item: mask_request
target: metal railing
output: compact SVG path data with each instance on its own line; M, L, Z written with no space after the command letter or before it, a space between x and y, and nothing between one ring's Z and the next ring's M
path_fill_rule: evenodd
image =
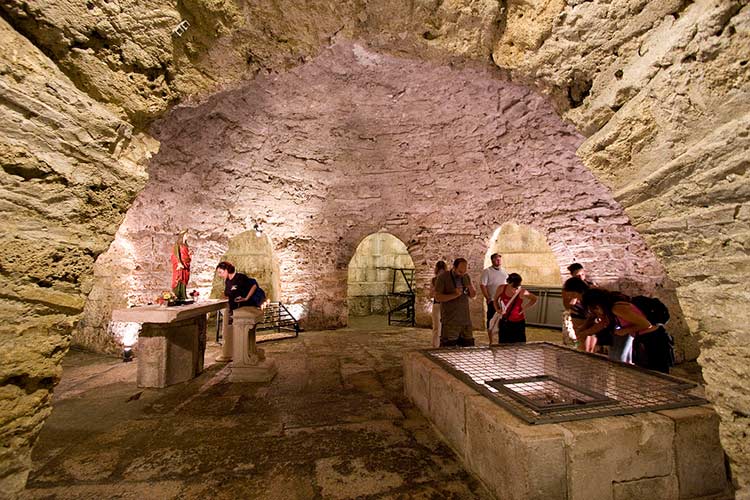
M289 338L294 338L298 336L300 331L300 326L297 320L286 307L282 302L269 302L264 311L264 320L256 325L256 332L271 330L281 333L283 331L287 331L295 333Z
M278 340L288 338L295 338L299 335L301 328L298 321L282 302L269 302L263 310L264 314L263 320L256 325L256 332L267 331L274 331L278 333L287 332L293 333L292 335L282 336L274 336L273 338L259 339L258 342L262 342L270 340ZM221 343L222 337L222 329L223 311L219 311L217 315L216 338L216 343Z
M547 287L531 285L522 287L538 296L538 302L525 313L527 326L537 326L562 329L562 313L564 309L562 301L562 289L558 287Z
M391 289L386 298L388 305L388 324L415 326L415 294L413 290L413 285L415 270L411 268L394 268Z

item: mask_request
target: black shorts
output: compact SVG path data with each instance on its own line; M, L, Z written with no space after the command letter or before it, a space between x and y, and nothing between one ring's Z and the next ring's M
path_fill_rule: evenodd
M608 329L598 332L595 336L597 340L597 346L612 346L612 332Z
M660 328L652 332L639 335L635 337L633 349L633 359L635 364L644 368L666 373L668 373L674 361L673 346L673 341L663 327L658 327Z
M526 342L525 328L526 324L525 320L514 322L501 320L499 328L499 343L511 343Z

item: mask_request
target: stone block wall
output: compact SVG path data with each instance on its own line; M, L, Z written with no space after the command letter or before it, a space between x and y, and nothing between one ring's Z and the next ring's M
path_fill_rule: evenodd
M368 236L359 244L348 265L347 303L349 316L364 316L374 314L386 314L388 310L388 304L386 297L393 285L393 269L398 268L414 269L414 264L405 244L392 235L385 233L377 233ZM402 276L397 272L396 290L406 290L406 286Z
M239 234L229 240L227 252L221 257L221 261L229 261L234 265L237 271L254 278L265 292L268 299L277 302L279 298L279 265L274 255L272 244L264 234L257 235L255 230ZM219 298L223 296L224 288L224 282L216 274L212 282L210 298ZM202 272L207 273L204 267Z
M153 128L163 145L149 167L150 181L129 212L113 248L133 247L146 264L162 261L177 230L188 229L193 236L195 284L200 288L202 276L213 278L213 267L230 239L260 221L273 246L273 253L279 264L280 294L282 300L300 308L306 328L346 325L347 275L358 244L369 234L386 231L404 242L417 270L418 323L430 324L427 294L435 260L467 257L471 276L477 283L494 230L511 220L534 228L549 241L559 270L574 260L585 262L593 275L620 279L639 291L669 296L671 283L608 191L589 174L574 154L582 138L557 118L549 102L528 89L511 83L490 70L468 67L459 69L374 53L357 44L339 43L302 67L278 76L258 78L252 83L215 96L200 106L178 108ZM141 294L145 302L154 282L170 275L152 264L146 272L130 273L128 288L96 296ZM482 325L482 300L471 303L475 325ZM675 323L681 346L690 354L690 343L677 319ZM170 188L176 177L184 185L201 186L186 193ZM98 280L96 288L117 288L119 280ZM102 300L91 308L105 311L111 306ZM154 216L154 205L170 217ZM98 266L97 275L108 273ZM347 85L339 83L345 73Z
M522 285L532 285L550 287L561 287L564 280L561 276L561 267L566 267L564 262L558 262L557 258L542 234L534 229L510 222L503 225L492 239L485 261L485 266L491 265L490 256L495 253L502 254L502 267L509 273L519 273L523 279ZM605 281L610 276L604 276Z
M724 467L724 454L719 444L718 417L713 408L695 407L551 424L529 425L473 389L418 352L411 352L404 355L404 391L461 459L466 467L479 478L497 499L616 500L650 498L673 500L731 497L731 488Z

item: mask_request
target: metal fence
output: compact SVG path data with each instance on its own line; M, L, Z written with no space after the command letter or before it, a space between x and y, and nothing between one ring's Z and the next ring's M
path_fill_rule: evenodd
M527 325L557 328L562 328L562 313L564 310L562 299L562 289L558 287L545 287L529 285L529 286L524 285L523 287L536 295L539 299L535 306L525 312Z

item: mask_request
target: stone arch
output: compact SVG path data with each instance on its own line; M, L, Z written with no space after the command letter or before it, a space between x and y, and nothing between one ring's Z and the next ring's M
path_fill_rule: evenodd
M414 261L403 241L390 233L381 231L367 236L361 239L349 262L347 269L347 309L349 317L356 316L383 315L387 313L388 307L386 297L393 283L394 273L393 269L402 268L415 269ZM404 288L403 277L396 272L396 287Z
M510 273L515 272L521 274L525 285L532 285L552 287L560 287L562 283L560 271L561 264L543 234L532 227L511 222L506 222L494 232L489 244L484 263L485 267L491 265L490 256L494 253L501 253L504 269Z
M111 321L111 310L121 308L127 308L139 302L134 296L136 287L133 273L142 269L143 265L138 246L134 245L122 229L119 229L109 249L98 258L94 267L94 284L84 306L83 317L77 328L73 331L72 340L74 344L94 351L120 355L123 346L134 345L140 330L140 325L128 323L117 324Z
M249 230L229 238L226 252L222 255L221 260L231 262L235 267L237 271L256 279L266 293L268 299L275 301L281 300L281 281L279 263L270 238L267 233L260 233L255 230ZM211 298L218 298L223 295L224 285L218 276L214 275L210 294Z
M341 36L367 39L382 49L486 61L488 55L518 81L525 81L553 95L559 111L590 139L579 151L584 161L613 190L677 284L681 304L686 308L694 336L706 337L701 358L709 396L721 412L723 440L745 493L750 484L750 462L740 440L749 427L740 404L748 387L735 381L748 379L748 358L733 339L745 337L747 302L744 285L747 256L742 247L749 210L742 186L748 183L745 154L748 146L747 120L740 112L747 101L748 84L745 63L748 6L736 0L721 2L653 2L630 11L600 2L515 2L503 18L497 2L478 2L478 9L447 3L435 8L401 9L399 2L347 4L317 18L319 29L290 33L290 26L307 26L305 22L292 23L260 8L248 21L231 2L213 12L223 29L208 21L194 23L192 42L170 36L173 25L159 15L150 21L126 12L104 11L118 19L104 35L107 41L82 50L69 50L83 42L69 33L89 33L98 20L82 4L62 17L56 4L40 6L30 15L23 6L3 5L2 35L16 49L8 63L22 102L11 102L11 110L28 109L27 103L63 108L68 125L49 135L43 124L35 133L45 144L65 144L69 150L39 153L26 145L8 147L8 172L18 172L25 182L46 178L50 184L60 183L51 172L49 158L60 157L69 194L59 195L69 209L62 218L28 203L55 227L77 226L73 234L98 235L84 245L58 230L43 248L29 241L38 239L37 225L16 224L18 239L4 256L3 266L19 295L10 298L12 311L25 319L8 327L25 333L23 342L50 345L45 355L32 354L36 376L56 377L57 369L72 323L67 317L79 315L91 282L85 277L113 235L122 215L144 183L142 159L156 147L141 132L178 97L204 93L244 77L303 62L318 51L322 41ZM308 20L309 11L292 2L283 2L285 17ZM184 6L181 12L164 5L166 19L205 19ZM8 349L10 360L30 354L24 344ZM255 36L255 23L268 23L271 39ZM12 195L34 200L39 191L18 189ZM54 80L57 97L38 92ZM290 36L292 44L275 44L280 32ZM707 309L702 298L710 292L717 300ZM96 151L90 159L78 153L82 147ZM131 29L130 22L146 23L141 29ZM40 276L35 267L55 269ZM701 270L708 266L715 270L711 277ZM145 29L155 37L136 37ZM31 62L21 69L15 58ZM47 402L32 407L46 412ZM92 203L95 210L74 208ZM55 293L74 295L65 301ZM38 431L20 430L25 437Z

